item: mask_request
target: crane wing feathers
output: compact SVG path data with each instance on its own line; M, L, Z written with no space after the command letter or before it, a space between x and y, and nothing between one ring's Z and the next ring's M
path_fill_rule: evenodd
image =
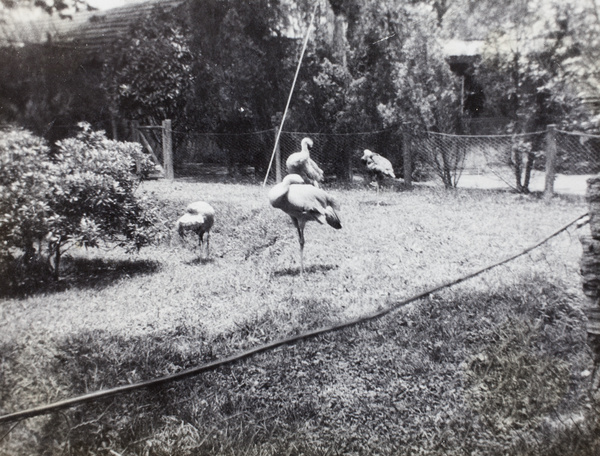
M341 222L337 213L336 212L333 207L330 206L326 208L325 214L326 222L331 226L336 229L341 229L342 227Z
M317 164L314 160L310 159L307 162L307 174L315 180L320 181L322 181L324 175L323 171Z
M370 171L377 172L387 175L391 177L395 178L395 176L391 162L382 156L378 154L373 153L373 156L367 160L367 167Z
M308 185L292 185L289 189L286 197L283 202L287 208L283 210L294 217L309 220L313 220L322 224L327 223L335 227L336 224L341 226L335 210L339 209L339 205L335 199L319 188ZM333 224L329 222L333 219Z

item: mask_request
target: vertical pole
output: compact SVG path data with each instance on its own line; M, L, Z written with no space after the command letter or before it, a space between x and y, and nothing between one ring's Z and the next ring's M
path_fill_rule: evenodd
M165 171L165 177L168 179L173 180L174 178L173 157L172 144L172 121L169 119L162 121L162 135L163 155L163 159Z
M353 170L353 156L349 149L346 149L347 162L348 166L348 171L347 169L348 175L348 180L349 182L353 182L353 175L354 177Z
M139 121L133 120L135 121L131 121L131 129L132 141L134 142L141 143L141 141L139 129ZM141 173L141 165L140 160L136 158L136 174L139 176Z
M303 45L293 82L283 114L277 136L275 141L275 145L277 145L279 140L279 135L281 132L289 107L294 89L298 76L303 57L306 49L309 37L310 32L317 9L319 2L315 2L315 3ZM265 176L263 183L263 187L265 186L270 172L274 157L275 150L273 151L270 160Z
M462 118L464 114L464 105L465 81L465 77L464 74L461 78L461 89L460 110L460 116L458 117Z
M546 169L545 184L544 197L547 201L551 199L554 193L554 183L556 175L555 169L556 165L557 148L556 143L556 125L552 124L548 126L546 136Z
M134 142L140 142L139 131L139 122L134 120L130 122L131 136L131 140Z
M406 127L402 129L402 139L403 161L403 174L405 185L410 188L412 185L412 167L411 144L411 139L410 135L409 128Z
M118 140L118 130L117 121L114 113L110 111L110 118L112 134L112 139L116 141Z
M280 144L277 140L278 133L280 129L276 127L275 132L276 145L275 152L275 166L276 182L278 183L282 181L281 164L281 157Z

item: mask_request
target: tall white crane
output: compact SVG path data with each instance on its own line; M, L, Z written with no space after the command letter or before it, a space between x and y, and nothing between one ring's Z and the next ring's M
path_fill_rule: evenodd
M301 272L304 273L303 253L305 241L304 230L306 223L310 221L316 221L321 224L326 223L336 229L341 229L341 222L335 210L339 210L339 205L336 200L322 189L306 184L300 175L294 174L289 174L269 191L268 197L271 205L287 213L292 219L293 223L297 230L299 239Z

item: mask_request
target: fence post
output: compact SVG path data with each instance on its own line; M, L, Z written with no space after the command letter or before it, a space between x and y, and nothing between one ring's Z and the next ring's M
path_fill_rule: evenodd
M276 182L278 183L282 181L281 166L281 161L280 142L278 141L276 145L275 156L275 168ZM277 141L277 138L279 129L277 126L275 129L275 141Z
M600 175L588 179L587 199L589 210L589 217L590 235L581 235L580 240L583 250L580 265L583 291L587 298L583 306L583 310L587 318L586 329L588 336L588 341L594 357L594 374L592 378L592 385L594 389L598 388L600 381Z
M118 131L117 120L115 114L114 114L111 109L110 116L111 130L112 134L112 138L114 141L118 141Z
M550 200L554 193L554 183L556 175L556 158L557 154L556 135L556 125L552 124L547 126L546 139L546 168L545 183L544 196L545 200Z
M172 142L172 121L169 119L162 121L162 134L163 156L164 165L166 178L172 180L174 179L173 157Z
M141 143L141 141L139 129L139 121L134 120L130 122L130 123L132 139L133 142ZM136 174L140 175L141 173L141 164L140 159L136 158Z
M403 161L403 172L404 182L407 187L412 187L412 167L411 144L411 139L410 134L408 128L404 128L402 131L402 139Z

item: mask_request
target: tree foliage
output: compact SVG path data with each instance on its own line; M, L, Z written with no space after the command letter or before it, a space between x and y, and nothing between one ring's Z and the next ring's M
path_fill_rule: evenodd
M440 45L448 38L478 39L486 41L483 59L475 75L485 92L485 115L510 117L512 132L531 131L552 122L592 129L598 126L598 112L581 109L580 99L598 99L600 25L596 0L558 2L554 0L416 0L370 2L365 0L331 0L320 3L315 24L286 121L286 128L303 131L342 132L371 130L408 123L430 131L460 132L460 82L450 69ZM78 59L61 63L65 71L33 71L27 82L14 76L19 72L3 70L10 91L38 93L28 98L3 97L1 116L10 121L25 121L27 127L89 120L95 123L107 117L96 98L104 96L115 118L150 120L173 119L180 131L247 132L274 127L282 116L313 2L208 0L188 3L166 14L159 7L150 19L132 28L129 34L103 53L104 70L78 73ZM91 93L102 84L104 89L80 104L83 93ZM59 62L41 57L39 67L51 67ZM2 0L8 4L29 4L33 2ZM66 0L47 4L57 6L73 3ZM71 81L64 88L59 81Z
M103 68L104 87L113 110L125 118L143 120L158 123L165 119L175 119L179 117L191 95L190 91L194 81L192 69L193 57L189 48L187 37L189 32L184 21L178 20L176 16L158 10L142 22L134 25L126 39L115 44L107 54Z
M48 45L34 45L21 48L0 48L0 122L20 125L36 134L44 137L52 144L57 140L77 133L77 122L84 120L98 126L107 126L105 109L106 103L101 87L101 67L97 59L91 58L79 49L67 48Z
M282 111L293 73L294 59L295 43L283 34L288 20L285 5L278 1L262 0L253 0L245 2L208 0L203 2L193 2L190 6L189 13L193 26L191 30L191 47L196 57L194 71L196 75L194 97L190 113L191 121L206 130L242 132L274 127L273 117L277 111Z
M597 64L590 43L599 43L598 31L592 26L597 20L589 20L591 6L596 4L594 0L587 2L587 7L577 2L564 2L533 0L506 0L500 4L484 1L476 4L457 0L447 22L447 27L463 18L466 22L479 19L481 25L473 36L485 40L480 62L476 66L474 76L485 89L485 111L489 116L509 118L507 133L519 134L544 130L548 124L558 124L563 128L592 129L599 127L597 113L583 102L587 99L600 99L594 85ZM520 191L527 192L531 173L536 160L543 155L544 144L516 137L511 157L507 157L515 172L516 188ZM464 18L468 11L474 18Z

